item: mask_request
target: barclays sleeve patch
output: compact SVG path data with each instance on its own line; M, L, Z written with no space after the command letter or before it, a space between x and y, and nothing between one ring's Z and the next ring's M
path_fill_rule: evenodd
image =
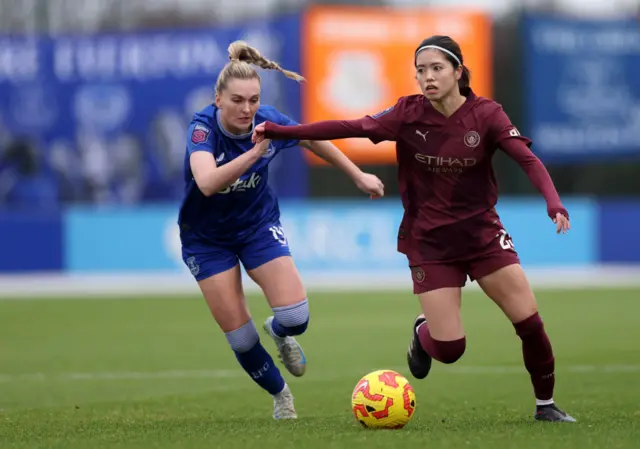
M199 144L205 142L208 138L211 132L210 128L202 124L198 123L193 129L191 135L191 142L194 144Z

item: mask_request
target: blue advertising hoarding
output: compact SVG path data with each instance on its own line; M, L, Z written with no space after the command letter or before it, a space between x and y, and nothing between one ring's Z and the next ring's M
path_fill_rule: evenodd
M98 208L94 206L74 206L61 215L53 210L0 212L0 274L34 272L86 273L143 272L188 272L181 259L176 217L178 204ZM402 213L400 203L393 200L332 202L282 201L282 221L296 261L302 272L311 273L317 272L347 274L357 272L372 275L407 269L404 256L396 252L396 234ZM640 264L640 240L637 236L640 225L640 201L628 200L595 202L589 199L573 198L564 202L571 214L572 229L567 235L557 235L552 224L546 215L544 202L538 199L501 199L498 209L504 225L513 237L516 248L525 267L585 267L597 264Z
M352 272L375 274L407 269L406 257L396 251L397 231L402 215L402 208L399 201L354 201L323 203L311 202L281 202L282 223L298 267L303 274L317 272L346 274ZM188 272L181 259L176 217L178 205L109 210L97 210L93 208L75 208L67 213L65 227L65 267L72 272L175 271ZM557 235L553 224L546 215L546 206L542 200L503 200L498 208L505 226L512 236L524 267L565 266L587 266L597 260L597 207L588 200L567 201L566 206L571 212L574 226L569 234Z
M592 20L531 16L524 20L524 67L527 132L534 142L533 149L545 161L573 163L598 159L604 160L632 156L640 157L640 56L640 27L636 18L617 20Z
M59 213L33 210L20 212L15 211L10 213L0 212L0 273L55 272L63 270L63 254L64 250L63 231L63 222Z
M300 15L294 14L232 26L217 27L213 29L167 30L82 36L32 37L0 36L0 143L0 178L17 180L7 189L0 189L0 204L18 207L28 203L33 198L45 198L48 204L56 203L138 204L148 202L178 201L183 189L182 174L187 128L193 114L212 101L214 84L221 68L228 62L227 47L233 40L242 39L255 46L267 57L294 71L300 71ZM306 164L300 149L277 159L270 165L274 172L269 181L280 196L298 198L306 195ZM262 103L273 105L296 120L301 120L300 85L275 71L261 71L263 91Z
M601 204L600 209L598 226L599 230L599 257L601 262L621 264L629 263L634 264L640 263L640 201L626 200L615 201L611 200Z

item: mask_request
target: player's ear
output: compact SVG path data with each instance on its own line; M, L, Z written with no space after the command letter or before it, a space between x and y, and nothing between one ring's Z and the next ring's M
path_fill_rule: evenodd
M456 80L460 80L462 76L463 71L463 67L464 66L460 65L455 69L455 72Z
M215 104L218 109L221 109L221 97L219 93L216 93L215 100Z

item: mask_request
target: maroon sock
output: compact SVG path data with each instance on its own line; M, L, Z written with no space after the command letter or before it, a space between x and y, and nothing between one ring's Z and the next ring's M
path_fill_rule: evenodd
M433 339L430 334L427 323L425 323L419 326L418 331L419 340L422 347L432 358L446 364L450 364L455 362L464 354L466 345L466 337L452 341L442 341Z
M537 312L525 320L514 324L517 335L522 339L522 348L525 367L530 374L536 399L541 400L550 400L553 396L555 380L554 371L555 365L555 361L550 341L546 333L542 319Z

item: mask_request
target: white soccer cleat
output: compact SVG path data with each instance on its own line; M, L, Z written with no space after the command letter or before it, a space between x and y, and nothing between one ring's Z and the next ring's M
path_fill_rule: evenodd
M306 372L306 358L300 345L295 338L290 336L284 337L277 336L273 331L272 324L274 317L270 316L265 322L263 327L266 332L275 342L279 354L279 358L283 363L285 367L293 376L300 377Z
M297 414L295 410L294 403L294 398L289 387L286 383L284 389L279 393L273 395L274 403L274 411L273 416L275 420L288 419L297 419Z

